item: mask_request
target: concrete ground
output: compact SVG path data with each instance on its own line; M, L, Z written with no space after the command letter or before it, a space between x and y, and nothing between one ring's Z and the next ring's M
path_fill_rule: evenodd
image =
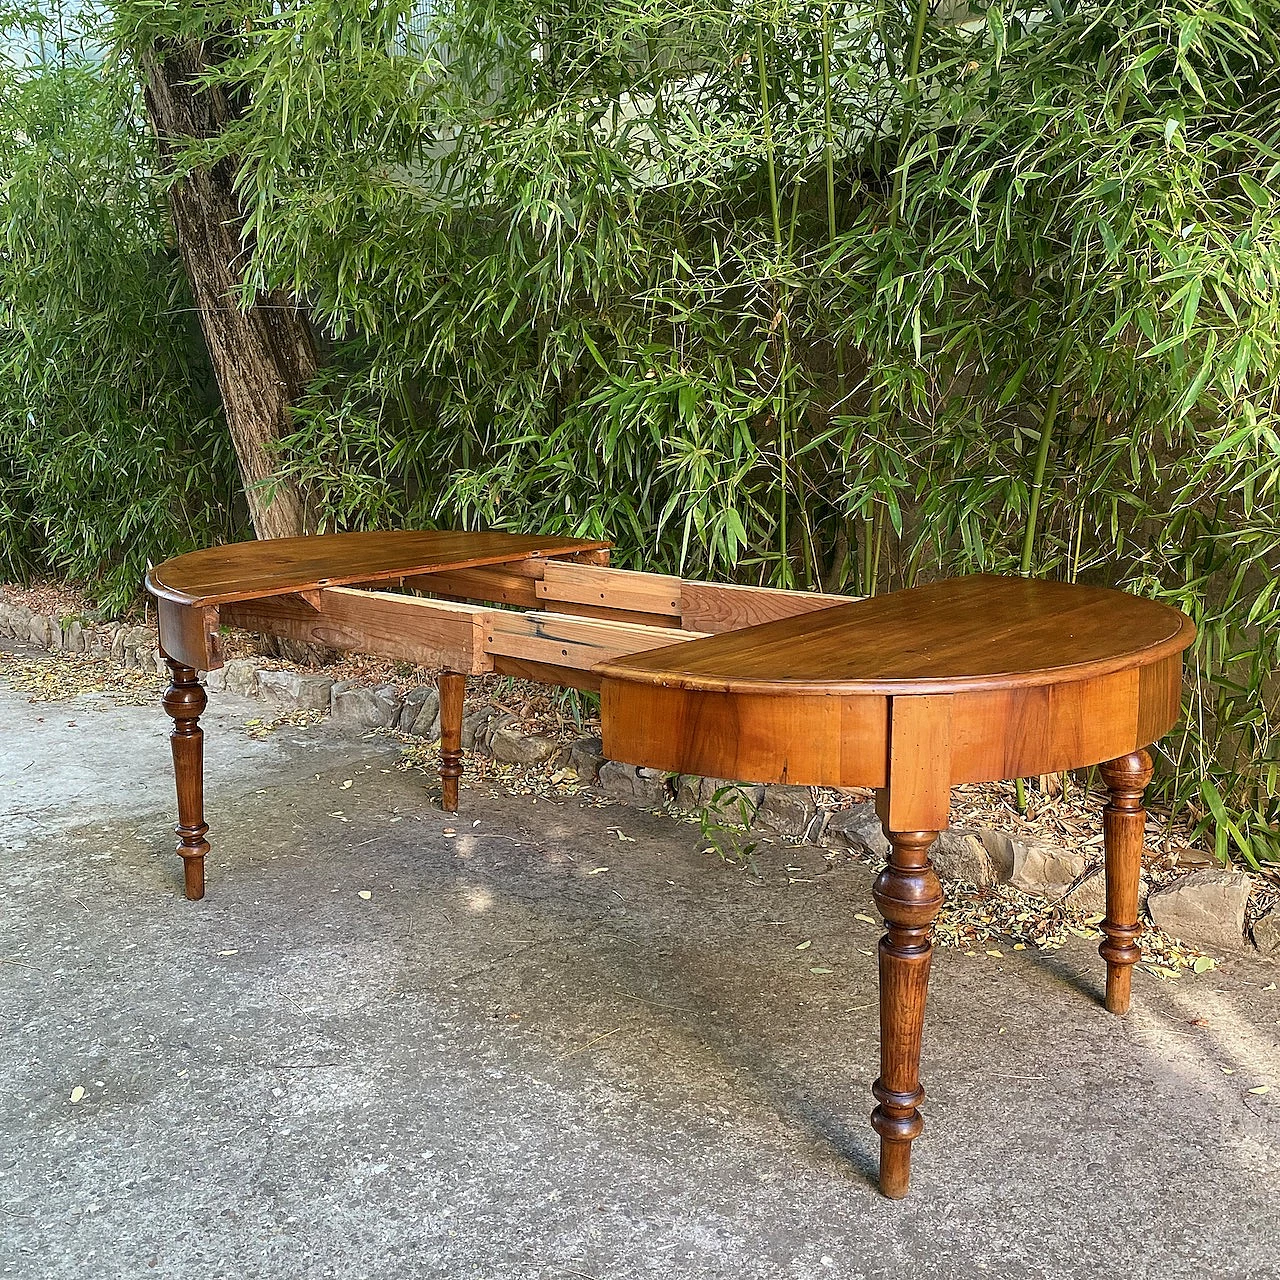
M936 954L924 1053L928 1129L917 1145L913 1197L891 1204L875 1192L869 1089L877 1057L875 940L868 868L851 863L827 872L815 851L762 846L759 880L701 853L697 828L626 809L467 790L456 819L432 808L423 776L395 771L396 745L289 728L255 742L241 728L262 706L219 694L207 715L209 896L197 905L179 897L165 715L93 697L42 705L0 689L0 1277L440 1277L449 1280L934 1277L1280 1277L1280 967L1251 959L1170 985L1138 972L1132 1016L1114 1020L1098 1006L1102 963L1086 941L1053 956Z

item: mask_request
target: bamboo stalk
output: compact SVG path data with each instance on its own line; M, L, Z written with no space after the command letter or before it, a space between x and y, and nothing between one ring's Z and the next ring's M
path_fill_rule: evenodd
M923 36L931 0L917 0L907 75L907 87L904 96L904 109L899 135L898 162L894 174L888 219L889 227L896 228L900 209L905 197L906 178L903 157L914 120L914 106L918 93L920 60L922 54ZM875 551L864 546L864 594L875 595L880 551L881 525L876 520ZM871 418L878 419L882 398L881 386L877 385L872 391Z
M788 552L788 489L789 481L787 384L790 372L790 341L787 301L775 282L777 322L781 335L783 350L776 402L779 462L779 549L782 585L789 586L792 578ZM767 70L764 22L758 20L755 29L756 61L765 146L775 260L775 270L781 267L784 253L781 218L781 207Z
M1049 452L1061 398L1063 376L1073 343L1074 335L1070 327L1070 315L1068 315L1068 326L1060 344L1053 374L1052 384L1041 422L1039 443L1035 462L1028 515L1020 561L1020 573L1025 576L1030 574L1036 530Z
M1023 576L1030 575L1036 530L1049 452L1061 398L1062 383L1074 336L1070 326L1072 316L1068 313L1067 327L1060 344L1052 378L1052 384L1041 421L1039 442L1036 456L1028 515L1020 561L1020 571ZM1025 783L1021 777L1015 782L1018 813L1025 813L1027 806Z
M919 70L925 26L930 6L930 0L917 0L911 48L908 63L907 91L904 97L904 109L899 138L898 165L895 170L889 218L890 226L896 226L902 201L905 197L905 168L903 156L914 120L914 111L918 94Z
M824 139L823 145L829 246L833 246L837 236L834 164L834 139L831 71L832 53L830 14L830 5L823 5L821 22L821 72L823 95ZM835 345L835 356L838 398L842 402L846 394L846 375L843 350L837 338Z

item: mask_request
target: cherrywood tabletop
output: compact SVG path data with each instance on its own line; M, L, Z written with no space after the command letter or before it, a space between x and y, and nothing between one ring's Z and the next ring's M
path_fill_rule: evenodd
M973 574L608 661L595 669L603 678L700 691L796 694L925 694L1056 684L1152 664L1184 650L1195 636L1192 620L1175 608L1116 590L1032 579Z
M183 605L211 605L446 570L471 568L542 556L566 555L610 547L610 542L495 532L418 531L410 532L360 532L243 542L211 547L171 559L153 569L147 576L147 588L155 595Z

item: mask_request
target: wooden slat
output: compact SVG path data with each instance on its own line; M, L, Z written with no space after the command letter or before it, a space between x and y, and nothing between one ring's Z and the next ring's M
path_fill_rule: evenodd
M535 586L538 597L545 602L566 602L679 619L681 612L681 581L676 577L552 561L544 564L542 580Z
M363 652L466 673L492 671L492 664L484 648L485 625L493 611L473 606L350 588L329 588L318 592L318 608L294 595L222 605L223 621L249 629L343 650Z
M654 593L651 580L670 581L659 576L591 566L591 583L583 588L582 564L535 559L523 562L415 576L405 579L403 586L449 599L493 602L524 609L543 609L553 605L555 612L632 624L680 627L679 611L670 609L670 601L662 600L658 611L649 607ZM605 583L605 604L595 583ZM550 583L544 587L544 575L551 574ZM642 605L638 608L625 607L622 602ZM579 603L575 596L589 597ZM560 582L568 583L562 591Z
M598 693L601 687L601 678L592 671L577 670L518 658L493 655L493 673L555 686L560 686Z
M650 627L660 627L680 631L680 618L675 615L663 615L563 601L539 601L539 608L553 608L555 612L568 615Z
M521 608L539 608L541 603L535 591L536 580L546 566L542 561L534 560L488 568L477 568L414 576L405 579L403 585L408 588L460 600L472 600L499 603Z
M487 653L558 667L586 671L602 661L680 643L695 637L679 630L537 612L521 613L494 611L488 617L485 629L484 647Z
M610 548L611 544L606 543L589 549L574 552L556 553L550 553L547 558L553 560L558 560L607 567L610 562L611 553Z
M852 597L683 580L681 584L682 624L688 630L715 634L804 614L850 602Z

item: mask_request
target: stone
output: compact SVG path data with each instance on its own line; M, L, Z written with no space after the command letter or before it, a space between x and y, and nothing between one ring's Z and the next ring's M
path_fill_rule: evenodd
M123 639L127 628L116 626L111 629L111 655L116 662L124 663L124 648Z
M1106 886L1104 865L1101 861L1090 868L1088 876L1062 900L1083 916L1106 915ZM1139 904L1140 910L1145 899L1148 887L1144 881L1140 879Z
M635 795L638 802L649 807L664 808L671 797L671 774L665 771L642 767L635 770Z
M402 695L394 685L378 686L375 692L381 702L390 707L389 725L394 725L398 719L403 701Z
M678 808L688 812L704 812L719 819L744 828L751 825L765 797L766 789L763 785L747 783L714 777L699 777L695 775L682 775L676 788L676 803Z
M988 854L993 867L993 871L998 882L1009 883L1013 872L1015 857L1014 840L1002 832L989 829L980 829L978 833L979 838Z
M391 686L383 686L375 689L343 681L334 683L331 688L331 712L334 725L342 729L358 731L388 727L396 723L402 701Z
M411 732L425 706L430 708L427 720L428 726L438 707L438 693L433 685L411 686L404 694L402 705L397 721L397 728L404 732Z
M509 725L498 728L492 735L490 745L495 760L505 763L528 766L543 763L559 753L560 745L555 739L543 734L526 734L517 726Z
M831 814L822 832L822 843L828 847L868 854L878 858L886 857L889 851L889 844L872 801L862 800Z
M461 745L464 750L475 750L478 738L483 751L483 734L489 720L498 713L496 708L485 705L464 714L461 727Z
M602 791L617 798L645 807L664 807L670 795L669 775L665 772L631 765L616 761L605 761L599 771L597 783Z
M149 660L144 660L144 655L149 655L156 647L156 633L150 628L141 626L123 628L120 637L122 656L128 666L151 666ZM129 653L133 653L133 661L129 662Z
M31 614L25 607L0 600L0 634L12 636L25 639L29 633Z
M474 750L484 754L492 755L492 744L494 736L500 730L518 725L518 721L514 715L508 712L495 709L493 714L486 720L483 726L476 734Z
M424 703L409 732L430 742L437 742L441 737L441 722L438 697L432 702Z
M930 851L930 857L938 874L950 880L961 881L983 887L994 885L996 878L991 858L978 834L974 831L961 828L950 828L940 833Z
M1089 864L1083 854L1059 846L1023 841L992 829L983 829L977 833L990 859L996 879L1031 894L1059 899Z
M820 814L810 787L776 784L767 786L753 820L753 828L799 840L816 838L820 833L827 814Z
M255 660L250 658L238 658L227 661L221 669L223 676L222 687L228 692L242 696L256 696L259 673Z
M1014 861L1009 883L1025 892L1052 898L1061 898L1079 876L1085 872L1089 862L1083 854L1055 846L1014 841Z
M569 763L581 781L588 784L596 782L599 772L605 761L602 746L602 739L596 735L579 739L572 743L569 748Z
M261 695L280 705L304 710L327 711L330 707L334 682L327 677L284 670L261 670L258 675L258 687Z
M226 667L224 666L203 674L202 678L206 689L211 692L223 692L226 687Z
M1177 868L1182 871L1189 871L1208 868L1215 869L1220 866L1215 856L1209 851L1190 847L1185 847L1178 850L1176 862Z
M1252 929L1255 945L1262 954L1280 959L1280 907L1274 907L1268 915L1256 921Z
M31 618L28 628L28 638L37 645L46 649L53 647L55 643L54 635L55 625L51 618L43 615L36 615ZM60 631L57 643L60 645Z
M86 649L83 625L78 621L72 620L66 629L63 640L64 648L70 653L82 653Z
M1090 868L1089 874L1074 891L1070 892L1062 901L1084 917L1106 915L1106 883L1103 863L1100 861ZM1144 873L1139 880L1138 900L1140 912L1146 909L1150 885Z
M1252 886L1249 877L1235 871L1218 869L1194 871L1169 884L1152 889L1148 897L1148 908L1152 918L1161 929L1189 944L1206 949L1241 949L1244 945L1245 914Z
M122 628L113 647L113 655L118 647L118 660L128 669L149 668L153 665L151 656L156 648L156 633L149 628L140 626Z

